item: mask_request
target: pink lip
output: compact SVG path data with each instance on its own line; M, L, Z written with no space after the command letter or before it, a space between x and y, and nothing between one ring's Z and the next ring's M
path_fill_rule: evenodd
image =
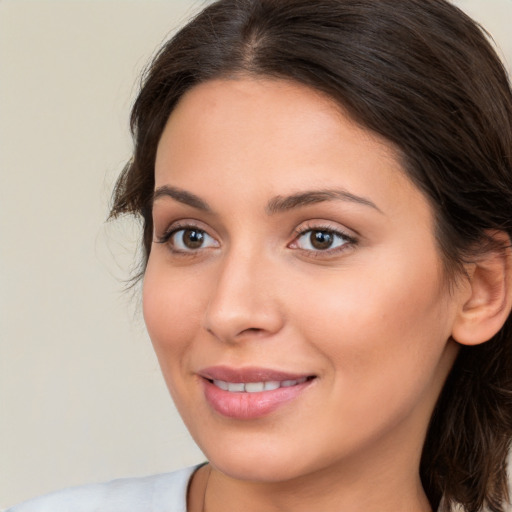
M224 366L216 366L203 369L198 372L201 377L212 380L220 380L229 382L245 383L267 381L274 381L297 380L301 378L310 376L310 374L298 373L291 373L283 371L264 368L253 367L235 368Z
M242 368L238 369L222 366L217 366L204 369L198 372L202 379L205 397L208 403L215 411L223 416L235 419L246 420L255 419L269 414L285 404L297 398L306 388L310 386L314 379L309 379L302 383L288 387L283 387L273 390L252 393L244 392L231 392L223 390L213 384L212 380L220 380L233 383L246 383L266 381L275 381L296 380L312 376L307 374L299 374L263 368Z

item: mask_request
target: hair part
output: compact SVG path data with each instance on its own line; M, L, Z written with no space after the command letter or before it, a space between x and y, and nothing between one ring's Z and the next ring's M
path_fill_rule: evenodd
M444 0L219 0L206 8L164 45L147 70L130 118L135 147L133 157L122 172L114 191L111 217L128 213L142 216L144 256L139 277L143 275L151 247L153 234L152 209L155 159L158 143L168 119L180 98L195 85L214 79L244 75L292 80L322 92L342 106L356 122L394 144L401 152L404 171L429 200L435 216L437 241L448 276L461 277L465 263L477 257L479 251L505 249L493 245L492 231L512 232L512 95L507 74L481 28L459 9ZM477 512L485 505L493 512L502 512L507 495L506 459L512 435L512 333L510 318L500 332L490 341L474 347L462 347L434 411L423 452L420 471L425 490L434 509L441 502L441 511L449 512L459 502L467 512Z

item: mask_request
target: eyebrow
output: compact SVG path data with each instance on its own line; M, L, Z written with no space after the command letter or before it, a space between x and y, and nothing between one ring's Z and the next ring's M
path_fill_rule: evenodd
M355 203L370 207L381 213L384 213L370 199L355 195L345 190L335 189L326 189L324 190L315 190L302 192L287 196L277 196L270 200L266 208L267 214L272 214L279 213L298 208L318 203L335 200L341 200Z
M202 199L194 194L176 187L167 186L163 186L156 189L153 195L152 201L153 203L158 199L162 197L169 197L179 202L200 210L207 212L211 212L212 210L210 206Z
M371 200L351 193L345 190L335 189L325 189L323 190L316 190L306 191L286 196L277 196L271 199L268 203L265 210L270 215L280 213L310 205L333 200L339 200L351 202L372 208L381 213L382 212ZM192 193L179 188L165 185L157 188L154 193L152 199L153 203L158 199L162 197L169 197L181 203L206 212L212 212L212 208L203 199Z

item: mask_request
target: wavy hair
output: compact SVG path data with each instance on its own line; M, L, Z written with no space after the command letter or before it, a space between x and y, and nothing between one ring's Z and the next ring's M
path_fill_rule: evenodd
M486 234L495 229L512 235L512 95L507 74L482 29L458 8L443 0L221 0L209 5L163 46L148 68L130 117L135 149L114 190L111 216L129 213L141 216L143 223L143 247L142 276L151 247L152 231L151 203L154 186L154 167L157 145L168 118L183 94L197 84L213 79L251 75L292 80L319 90L338 102L362 126L386 138L400 149L404 170L429 200L436 218L436 238L449 278L460 274L463 263L474 257L475 249L490 241ZM510 317L499 333L491 340L475 347L462 347L433 413L423 451L420 470L423 486L433 507L448 512L460 503L466 512L478 512L484 506L493 512L502 512L507 496L506 459L512 434L512 334Z

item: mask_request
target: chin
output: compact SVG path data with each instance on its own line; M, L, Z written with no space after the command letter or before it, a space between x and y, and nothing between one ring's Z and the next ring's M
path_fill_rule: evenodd
M265 483L280 483L293 480L322 469L329 457L327 453L322 460L312 446L309 451L302 442L287 442L282 437L278 439L260 434L255 438L249 439L248 436L229 436L225 439L217 437L216 441L209 438L204 444L200 438L196 440L212 466L227 476L238 480Z
M275 457L265 457L260 454L253 457L236 458L232 457L226 458L226 457L210 459L210 463L218 470L229 477L237 480L266 483L277 483L292 480L302 475L296 465L279 460Z

